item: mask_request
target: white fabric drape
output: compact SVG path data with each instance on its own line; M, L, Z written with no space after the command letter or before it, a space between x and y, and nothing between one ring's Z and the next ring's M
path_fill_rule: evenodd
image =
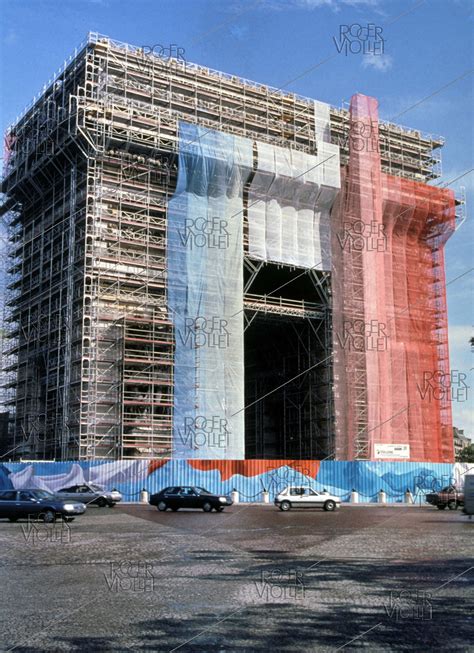
M329 137L329 107L320 102L315 107L315 119L318 151L316 156L298 151L257 142L257 168L249 190L248 214L249 234L249 255L257 259L300 267L330 271L331 267L330 209L340 188L340 173L339 146L321 139Z

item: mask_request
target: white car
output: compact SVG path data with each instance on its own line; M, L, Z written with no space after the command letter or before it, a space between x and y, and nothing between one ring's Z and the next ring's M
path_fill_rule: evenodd
M302 508L306 507L311 508L322 508L326 511L333 511L340 506L341 502L340 498L325 492L319 492L308 486L304 487L298 486L289 486L276 496L274 501L275 505L283 511L288 511L293 507Z

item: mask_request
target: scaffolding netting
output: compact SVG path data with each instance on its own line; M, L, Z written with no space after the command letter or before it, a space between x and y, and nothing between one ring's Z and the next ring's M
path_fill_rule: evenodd
M331 264L330 210L340 187L339 146L320 140L317 155L311 155L300 151L257 142L257 167L250 186L248 201L249 255L256 259L299 267L330 271ZM320 134L327 136L327 129Z
M405 446L410 459L449 463L453 460L450 401L448 392L437 392L440 378L445 390L449 383L449 366L447 336L447 317L443 246L454 229L455 205L453 191L433 187L423 183L381 173L377 100L361 95L352 97L350 112L349 163L343 171L342 193L333 212L332 236L333 264L332 277L334 304L333 329L336 424L336 456L340 459L374 459L379 446Z
M173 457L180 458L244 459L244 410L243 301L243 252L242 235L243 213L243 188L252 168L252 141L181 122L179 128L179 171L176 191L168 206L168 306L174 326L175 352L173 438Z

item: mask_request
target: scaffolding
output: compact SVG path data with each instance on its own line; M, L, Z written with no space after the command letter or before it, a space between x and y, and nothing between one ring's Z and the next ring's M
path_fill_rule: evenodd
M434 462L453 462L451 407L447 393L431 393L431 386L423 388L426 379L441 378L445 388L449 387L449 366L443 245L455 229L456 200L452 191L433 187L414 179L412 175L386 175L381 164L377 101L357 94L351 102L351 132L349 159L344 176L343 189L334 217L333 248L339 254L334 257L334 364L336 384L336 449L338 457L346 459L374 459L377 446L405 446L412 460L428 460ZM371 135L371 146L360 149L355 145L362 124ZM356 247L354 237L360 239Z
M175 334L167 303L167 208L177 184L179 143L178 124L182 121L314 157L322 150L317 137L313 100L176 59L163 60L137 47L92 33L9 130L6 139L7 154L2 187L8 198L2 205L10 236L10 283L5 292L9 341L4 353L3 374L8 375L4 400L10 413L11 432L3 447L3 455L53 459L159 458L172 456ZM283 398L290 414L283 418L280 444L266 448L259 434L263 413L260 407L247 417L249 451L264 457L323 457L335 455L332 359L332 284L329 271L308 270L309 288L304 292L279 290L272 277L274 269L286 270L288 284L295 268L261 262L249 252L248 196L243 215L243 252L246 275L244 306L248 329L284 320L295 333L292 361L283 377L314 367L316 371L289 385ZM434 154L443 140L387 123L380 124L380 163L385 173L425 183L439 175L439 158ZM353 132L349 110L330 108L330 142L339 146L342 166L348 164ZM268 383L258 372L245 400L252 401ZM359 273L355 257L352 263L354 294ZM361 412L356 432L361 433L368 424ZM360 376L360 401L363 406L366 385ZM289 445L293 430L298 430L298 444Z

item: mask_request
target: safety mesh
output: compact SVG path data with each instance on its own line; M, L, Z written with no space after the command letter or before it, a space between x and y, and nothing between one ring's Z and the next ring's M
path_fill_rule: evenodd
M409 459L435 462L453 462L450 393L444 391L449 383L449 367L443 246L454 230L455 210L453 192L382 173L380 163L377 100L358 94L352 98L350 110L349 163L343 172L342 193L334 208L332 217L333 283L333 327L336 433L336 456L340 459L374 459L377 445L409 445ZM431 378L443 380L443 389L426 383Z
M256 259L305 268L331 271L330 210L340 187L339 146L320 140L317 155L311 155L295 150L283 148L264 143L257 143L257 167L250 186L248 210L249 240L249 255ZM322 119L321 136L328 137L328 117Z
M252 141L181 122L179 129L179 172L176 191L168 206L167 244L168 248L168 306L173 322L175 338L174 378L173 455L177 458L244 459L243 264L242 223L243 188L252 168Z

